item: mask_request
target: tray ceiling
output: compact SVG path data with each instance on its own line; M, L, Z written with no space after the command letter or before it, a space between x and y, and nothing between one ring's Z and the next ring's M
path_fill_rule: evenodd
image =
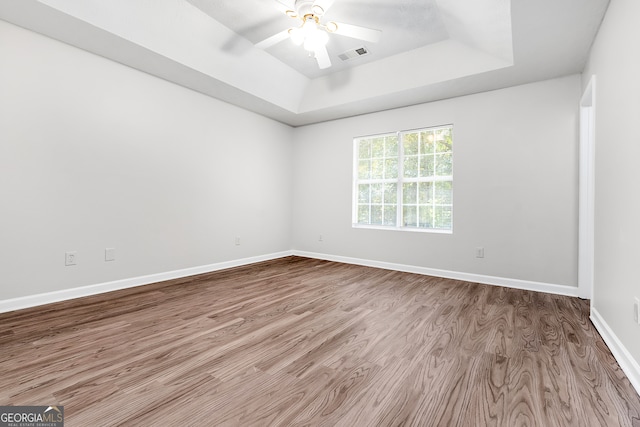
M505 87L581 72L584 67L588 52L607 7L609 0L538 0L529 2L502 0L336 0L324 18L382 30L380 43L369 43L331 33L327 47L333 66L322 71L302 48L286 40L263 51L252 45L297 23L275 7L271 0L4 0L0 4L0 18L13 23L293 126L301 125ZM369 55L343 61L337 55L364 45Z

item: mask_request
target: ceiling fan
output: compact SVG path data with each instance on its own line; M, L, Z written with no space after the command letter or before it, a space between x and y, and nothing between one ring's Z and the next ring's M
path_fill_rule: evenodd
M256 44L257 48L266 49L290 37L294 44L303 46L305 50L314 55L320 69L330 68L331 63L326 46L331 33L372 42L378 42L381 36L381 31L364 27L332 21L322 24L321 19L334 2L336 0L295 0L293 8L279 0L275 0L276 6L288 16L301 21L301 25L281 31Z

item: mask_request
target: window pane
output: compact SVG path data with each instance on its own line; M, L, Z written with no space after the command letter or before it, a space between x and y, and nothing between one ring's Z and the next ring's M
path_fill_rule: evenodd
M371 187L371 203L376 204L382 204L383 200L382 198L383 196L383 184L372 184Z
M376 138L373 140L372 147L372 157L383 157L384 155L384 138L380 137L382 138Z
M415 156L404 157L404 165L403 163L404 171L404 176L407 177L417 177L418 175L418 158L419 157Z
M446 154L437 154L435 159L436 163L436 175L441 176L448 176L452 175L452 156L451 152Z
M417 226L417 207L415 206L403 206L403 225L406 226L413 227Z
M433 207L429 206L421 205L419 208L419 227L424 228L433 228Z
M417 204L417 183L403 183L403 204Z
M405 155L418 155L418 133L409 133L403 135L403 147Z
M382 211L382 205L372 205L371 208L371 224L380 225L382 225L382 218L383 220Z
M444 181L440 182L435 182L435 204L452 204L452 181Z
M436 145L436 151L439 153L447 152L451 152L452 150L451 144L446 142L447 141L438 141Z
M358 163L358 178L361 179L369 179L370 175L371 161L367 160L360 160Z
M358 187L358 203L361 204L368 204L370 201L370 195L369 193L370 189L370 185L368 184L360 184Z
M434 182L421 182L419 184L418 203L422 205L423 204L428 204L433 203L433 194Z
M421 132L420 151L421 154L429 154L434 152L434 131L427 131L425 132Z
M434 228L441 229L452 229L452 207L434 207L435 219Z
M420 157L420 177L429 177L434 176L434 155L426 155Z
M397 204L397 184L393 183L386 183L388 184L384 184L384 202L388 204L388 203Z
M384 166L384 159L376 159L371 161L371 178L374 179L381 179L383 178Z
M358 223L364 224L368 224L369 222L370 207L367 203L367 205L358 205Z
M387 136L386 138L385 149L385 156L388 157L396 157L398 154L398 140L397 136Z
M439 152L452 152L452 143L451 132L448 128L446 129L440 129L435 131L436 151Z
M359 141L358 145L359 159L367 159L371 157L371 141L367 139L364 139Z
M398 162L397 158L393 158L384 160L385 162L385 173L384 177L387 179L394 179L398 177Z
M396 226L396 216L397 209L395 204L391 205L384 205L384 216L383 221L384 225Z

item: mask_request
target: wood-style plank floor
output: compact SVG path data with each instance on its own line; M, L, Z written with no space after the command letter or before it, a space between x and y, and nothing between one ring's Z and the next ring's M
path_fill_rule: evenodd
M260 425L393 426L640 426L640 399L588 319L588 302L579 299L295 257L268 262L0 315L0 405L64 405L66 426L246 426Z

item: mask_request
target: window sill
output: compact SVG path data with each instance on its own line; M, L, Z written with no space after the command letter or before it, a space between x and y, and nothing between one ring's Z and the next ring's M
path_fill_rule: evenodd
M422 228L403 227L389 226L380 226L372 225L356 224L352 224L352 228L363 229L370 229L390 231L413 232L422 233L445 234L453 234L453 230L432 229Z

